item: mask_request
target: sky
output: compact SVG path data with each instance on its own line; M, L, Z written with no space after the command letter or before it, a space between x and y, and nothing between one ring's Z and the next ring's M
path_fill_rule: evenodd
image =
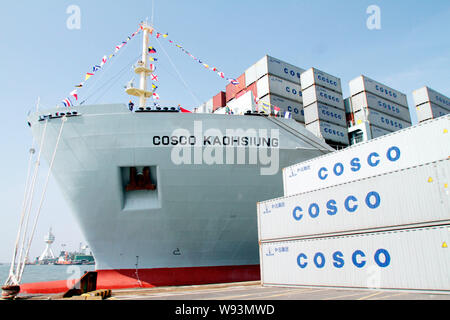
M254 63L267 54L305 69L314 67L341 78L344 98L349 96L348 82L362 74L407 94L413 121L416 121L412 91L426 85L450 97L450 42L448 36L450 29L450 4L449 0L415 1L348 0L344 1L304 0L230 0L226 1L202 0L131 0L123 1L85 0L57 1L3 1L0 5L0 71L0 98L3 122L0 128L0 145L2 152L0 159L0 201L2 205L0 212L0 262L10 261L18 228L27 171L29 149L32 144L31 132L26 123L27 114L35 109L38 96L41 109L52 108L65 98L103 56L113 53L115 47L137 30L139 22L148 18L159 32L169 33L169 38L205 62L218 68L228 77L236 78ZM152 43L158 51L157 73L159 77L158 92L164 105L179 105L191 109L206 101L225 88L227 82L203 67L164 39L156 42L153 36ZM91 103L127 103L129 98L124 92L123 86L134 77L131 66L140 53L141 37L135 37L79 91L79 99ZM54 251L59 253L64 243L66 249L75 250L85 240L55 182L51 179L30 255L33 259L44 250L44 236L51 226L56 237ZM380 7L380 28L371 30L366 26L370 15L366 11L371 4ZM48 171L48 164L42 162L36 196L39 200L43 181ZM71 5L80 9L79 28L73 28Z

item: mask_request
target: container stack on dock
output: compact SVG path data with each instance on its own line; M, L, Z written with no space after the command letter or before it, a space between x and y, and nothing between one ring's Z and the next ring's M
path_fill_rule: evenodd
M430 88L426 87L423 87L412 92L415 103L416 108L416 112L419 123L442 116L450 113L450 98L443 95Z
M385 135L411 126L411 119L406 95L398 91L362 75L349 82L351 98L351 104L354 116L354 121L356 125L349 130L352 141L352 135L364 135L363 141L365 141Z
M450 279L447 274L450 267L450 194L449 190L450 174L450 114L443 117L329 154L283 169L283 177L285 197L258 203L258 229L260 244L261 273L263 285L271 286L308 286L416 290L450 292Z
M303 94L303 98L306 128L318 136L324 138L326 142L332 146L339 147L344 147L349 145L347 124L342 93L341 79L314 68L312 68L301 74L301 87Z

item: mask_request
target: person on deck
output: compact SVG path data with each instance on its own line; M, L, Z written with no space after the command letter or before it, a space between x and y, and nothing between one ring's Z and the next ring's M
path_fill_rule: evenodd
M134 106L134 104L130 99L129 103L128 107L129 105L129 109L132 113Z

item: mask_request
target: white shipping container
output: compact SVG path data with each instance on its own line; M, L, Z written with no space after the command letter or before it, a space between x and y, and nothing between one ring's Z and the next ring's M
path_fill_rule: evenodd
M367 120L370 124L392 132L407 128L411 126L411 123L393 117L378 111L364 109L354 113L355 121L357 125Z
M433 103L429 102L420 105L416 107L416 112L419 123L420 122L440 117L446 115L450 113L450 111L443 108Z
M245 71L246 88L247 87L249 86L258 80L256 70L256 64L253 65Z
M227 105L232 113L236 115L240 115L244 114L248 111L252 112L256 110L256 105L254 99L253 93L252 91L248 91L248 92L244 94L238 98L233 99L228 102Z
M301 74L301 83L302 91L313 85L318 85L337 92L342 94L342 89L341 82L340 78L331 75L315 68L311 68Z
M341 110L344 110L344 105L343 98L342 94L329 90L317 85L313 85L303 91L303 103L305 107L309 106L311 104L318 102L326 104L332 106Z
M379 138L357 144L342 150L309 160L283 169L284 196L286 196L323 188L398 170L448 158L450 151L450 115L448 115Z
M300 85L300 76L305 70L283 61L267 55L264 57L255 64L256 68L256 74L257 80L268 74L273 75L278 77Z
M390 101L394 102L403 106L408 107L407 99L406 95L400 92L380 83L362 75L349 82L350 92L351 96L353 96L364 91L372 93Z
M326 105L322 103L317 103L317 102L310 105L304 109L305 117L305 123L308 124L314 122L318 120L322 120L333 123L342 127L346 127L347 123L346 118L345 111Z
M448 246L450 242L450 226L440 226L442 227L411 229L354 235L264 243L260 244L260 255L262 284L272 286L308 286L385 289L440 291L447 294L450 290L450 252Z
M303 106L301 103L297 102L271 94L269 94L259 99L259 106L263 103L269 104L272 108L275 106L280 108L283 116L286 111L291 113L294 120L304 123L305 121Z
M266 75L257 81L257 90L258 98L261 98L269 94L274 94L279 96L285 98L292 100L299 103L303 103L302 93L300 85L280 78L276 76L270 75Z
M214 106L213 99L212 97L211 99L206 102L205 105L205 112L208 113L213 113Z
M372 140L373 139L389 134L393 132L374 126L375 125L370 125L371 132L372 136Z
M411 123L411 120L409 108L400 105L389 101L370 93L366 92L363 92L351 97L353 109L354 112L360 111L362 109L371 109L379 111L391 116L407 122Z
M413 91L413 96L415 103L416 106L429 102L431 102L450 111L450 98L447 97L440 93L439 93L432 89L427 87L424 87Z
M336 142L347 145L349 144L348 131L347 127L340 126L324 121L319 120L315 122L310 123L305 126L308 130L317 136L330 141Z
M322 189L258 203L257 207L258 215L258 229L260 241L271 241L292 238L308 237L327 234L350 233L402 228L421 225L450 224L450 197L449 190L444 185L450 181L450 159L447 159L416 167L397 171Z

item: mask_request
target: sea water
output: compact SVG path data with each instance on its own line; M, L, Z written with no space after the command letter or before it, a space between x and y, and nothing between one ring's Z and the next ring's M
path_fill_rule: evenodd
M51 281L66 280L79 279L87 271L95 271L95 265L27 265L25 267L22 279L22 283L30 283ZM0 284L3 285L8 277L10 265L8 264L0 265Z

